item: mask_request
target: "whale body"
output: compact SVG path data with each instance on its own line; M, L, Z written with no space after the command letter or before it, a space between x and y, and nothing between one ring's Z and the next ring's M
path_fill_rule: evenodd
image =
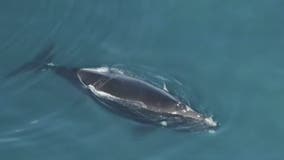
M43 50L41 54L35 57L32 61L25 64L7 76L10 77L21 72L31 70L39 70L46 69L50 70L69 81L79 89L90 96L105 107L115 113L142 123L180 130L196 131L215 130L219 125L210 117L196 111L189 105L184 103L171 93L164 86L164 89L158 87L148 82L133 76L127 75L115 68L109 67L85 68L73 68L54 65L51 61L54 55L50 54L52 47L48 47L47 49Z
M137 121L154 125L182 130L200 131L203 130L211 130L217 128L217 123L213 119L195 111L192 107L182 102L176 97L168 92L168 91L143 80L128 75L118 71L118 69L108 67L88 68L72 69L71 71L65 68L56 68L55 66L54 71L62 75L62 69L65 72L73 72L73 81L78 81L83 89L89 92L89 95L99 101L111 110L115 112Z

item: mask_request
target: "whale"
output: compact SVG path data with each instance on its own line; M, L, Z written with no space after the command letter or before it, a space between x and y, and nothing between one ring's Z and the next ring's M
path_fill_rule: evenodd
M209 131L216 130L219 125L213 118L197 111L190 105L182 101L175 95L170 92L165 86L162 88L142 79L127 74L117 68L105 66L101 67L71 67L56 65L52 62L54 57L53 50L54 46L52 45L44 49L31 61L21 66L17 69L10 73L7 77L12 77L20 73L25 72L32 71L36 72L44 70L51 71L71 83L83 93L89 96L106 109L116 114L134 121L141 123L164 128L170 128L175 130L188 131Z

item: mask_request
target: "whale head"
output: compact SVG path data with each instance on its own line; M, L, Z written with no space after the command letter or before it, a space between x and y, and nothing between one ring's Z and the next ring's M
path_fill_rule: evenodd
M107 74L109 70L108 67L101 67L99 68L84 68L80 69L77 73L77 76L83 86L87 86L91 84L93 84L106 78L105 74Z
M186 108L188 109L184 110L181 110L183 111L178 114L182 117L182 123L177 124L175 128L175 129L179 130L183 130L198 131L202 131L206 130L211 131L215 130L219 127L219 123L218 122L214 120L212 116L208 116L204 114L198 112L192 109L192 108L188 106Z

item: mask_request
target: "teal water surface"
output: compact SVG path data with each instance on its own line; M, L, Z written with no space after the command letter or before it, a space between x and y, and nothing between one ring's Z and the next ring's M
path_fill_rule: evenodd
M190 1L186 0L127 0L123 1L113 0L85 0L81 1L69 0L0 0L0 159L7 160L11 159L32 160L40 159L53 160L75 160L82 159L111 160L115 159L126 160L168 160L177 159L200 160L249 160L253 159L264 160L270 159L281 160L284 155L284 127L283 123L284 103L284 1L276 0L245 0L231 1L219 0L215 1L209 0ZM144 68L149 68L159 75L167 75L179 81L193 104L220 122L221 126L215 134L177 132L166 129L148 129L138 124L105 111L102 107L61 78L48 71L20 74L8 81L3 77L13 70L36 56L39 51L50 43L55 43L55 56L54 63L68 66L93 67L118 64L132 68L142 66L139 72L144 72Z

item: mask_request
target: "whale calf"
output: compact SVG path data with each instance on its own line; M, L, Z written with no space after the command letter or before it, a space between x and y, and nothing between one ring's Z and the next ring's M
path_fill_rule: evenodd
M117 69L110 67L83 68L69 67L54 65L52 62L53 55L51 53L53 46L50 46L41 52L42 53L34 58L31 62L25 64L18 69L11 73L8 77L10 77L21 72L31 70L38 71L44 69L50 70L69 81L79 89L90 96L105 107L113 112L128 118L139 122L157 126L179 130L197 131L214 130L218 127L218 124L210 117L196 111L188 104L184 103L166 89L166 87L160 88L150 83L138 78L125 74Z

